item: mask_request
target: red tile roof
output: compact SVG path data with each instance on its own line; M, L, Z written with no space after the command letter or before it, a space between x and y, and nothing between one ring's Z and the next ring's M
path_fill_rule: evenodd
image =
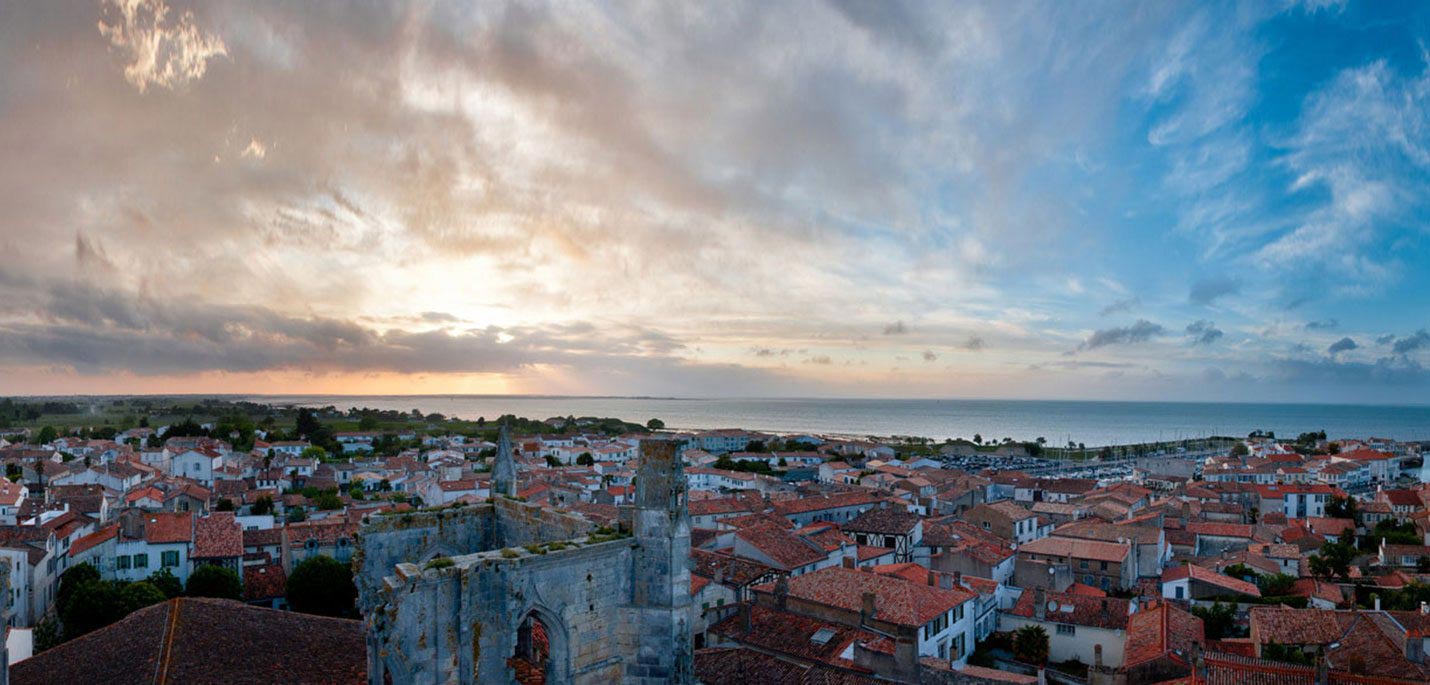
M1017 552L1050 556L1116 562L1124 561L1129 556L1131 545L1091 540L1076 540L1064 538L1049 537L1028 542L1019 548Z
M736 530L736 536L768 557L773 562L785 570L791 570L826 559L826 553L786 529L769 524L762 524Z
M237 557L243 554L244 541L242 528L238 523L233 512L215 512L196 520L194 528L194 545L192 557L197 558L216 558Z
M194 535L193 514L189 512L153 512L144 515L144 532L145 540L152 544L187 542L192 542Z
M1190 565L1167 568L1162 575L1162 583L1166 583L1187 578L1212 585L1234 593L1257 597L1261 596L1260 590L1255 584L1225 575L1200 566Z
M1169 654L1178 655L1188 655L1193 644L1201 643L1205 638L1203 620L1165 601L1158 601L1145 606L1129 617L1124 652L1124 667L1131 667ZM1179 661L1186 658L1179 656Z
M70 546L69 554L74 557L104 542L117 537L119 527L117 523L103 528L76 540Z
M364 633L361 622L253 607L234 601L200 598L179 598L135 611L120 621L42 652L11 667L9 681L15 685L46 683L174 683L219 682L236 684L319 682L360 684L367 682Z
M1130 600L1115 598L1098 598L1066 593L1044 593L1044 600L1047 604L1044 609L1047 622L1113 629L1126 629L1131 605ZM1036 617L1035 604L1040 593L1025 590L1007 614L1030 619Z
M249 601L267 600L286 596L286 574L281 564L271 564L255 566L248 566L244 568L243 582L245 599Z
M1214 522L1199 522L1190 522L1184 527L1187 531L1198 535L1220 537L1253 538L1253 526L1246 524L1241 524Z
M870 492L863 492L853 491L820 496L803 497L799 499L783 501L775 504L775 509L780 515L788 516L824 510L873 504L880 499Z
M875 620L911 627L920 627L959 605L976 597L975 593L962 588L944 589L888 576L838 567L831 567L789 579L789 596L854 612L861 612L863 592L874 593L876 607ZM754 587L757 592L770 593L774 588L773 583Z

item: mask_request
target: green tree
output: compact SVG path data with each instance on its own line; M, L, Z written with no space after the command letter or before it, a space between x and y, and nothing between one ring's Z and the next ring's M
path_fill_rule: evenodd
M228 568L210 564L199 566L190 576L186 588L186 595L193 597L207 597L242 600L242 587L241 582L236 572Z
M342 500L335 492L329 491L325 491L317 496L314 501L315 505L321 510L328 511L334 510L342 508L343 504Z
M1308 666L1314 665L1312 658L1302 650L1294 646L1280 644L1274 641L1270 641L1262 646L1262 658L1269 660Z
M378 427L378 421L376 417L371 415L365 415L359 420L358 427L358 431L375 431Z
M113 581L95 580L85 580L75 585L67 600L60 608L59 616L64 626L65 639L70 640L112 623L127 615L127 603L122 593L122 584Z
M156 588L167 598L174 598L182 595L184 590L182 582L167 568L163 568L151 574L145 581L147 584Z
M1297 577L1281 573L1259 577L1257 582L1264 597L1281 597L1289 595L1293 592Z
M124 585L120 591L120 595L124 608L125 615L138 609L163 602L168 599L164 591L145 581L139 581Z
M663 421L657 418L653 418L646 422L646 427L650 430L661 430L665 428L665 425Z
M297 565L287 581L286 590L288 602L295 611L328 616L343 617L354 615L356 591L350 566L337 561L331 557L318 555L310 557Z
M1235 625L1235 606L1231 604L1223 604L1215 601L1212 606L1194 606L1191 610L1192 614L1202 619L1204 623L1205 633L1207 639L1217 640L1232 636Z
M34 653L42 652L63 642L63 637L61 629L54 617L46 617L34 626Z
M313 445L306 448L301 452L300 457L304 459L313 459L319 461L326 461L328 457L328 452L321 446Z
M1319 550L1317 554L1311 557L1310 562L1312 574L1319 577L1326 577L1337 576L1344 580L1349 580L1349 568L1357 553L1351 533L1348 531L1341 536L1351 540L1327 540Z
M592 466L595 462L593 457L590 452L584 452L576 458L576 462L578 465L585 466Z
M274 502L271 496L263 495L256 500L251 509L252 513L256 515L264 515L271 514L274 509Z
M1249 449L1244 443L1238 442L1231 447L1231 456L1238 457L1244 457L1249 455Z
M1049 640L1047 632L1040 626L1032 625L1027 625L1015 631L1013 643L1013 654L1018 661L1035 665L1042 665L1046 663L1049 653Z
M59 437L57 431L53 426L47 425L41 428L35 438L35 444L49 444Z
M321 431L322 425L313 411L307 408L300 408L297 414L295 432L299 435L310 439Z
M1329 518L1355 519L1358 523L1359 515L1356 500L1350 497L1342 497L1336 496L1325 506L1325 515Z
M225 512L230 512L235 511L235 505L233 501L228 498L221 498L215 508L216 511Z
M549 468L558 468L564 465L562 463L558 458L553 456L548 455L544 458Z

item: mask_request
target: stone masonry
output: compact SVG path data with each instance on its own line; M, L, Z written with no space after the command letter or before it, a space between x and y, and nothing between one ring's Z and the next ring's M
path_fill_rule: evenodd
M547 683L618 683L641 685L693 683L690 625L685 624L689 602L689 520L684 475L674 446L664 441L642 442L635 505L622 512L622 526L616 530L598 530L581 517L496 495L485 504L374 517L361 532L356 560L359 603L367 622L370 683L511 683L516 676L507 660L530 646L522 627L535 618L544 628L549 649L545 662Z

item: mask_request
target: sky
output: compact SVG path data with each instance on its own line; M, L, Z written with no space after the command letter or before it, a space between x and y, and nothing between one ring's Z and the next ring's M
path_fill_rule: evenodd
M0 394L141 393L524 393L588 395L1051 398L1425 404L1430 394L1430 4L1414 2L883 2L852 0L691 3L380 3L129 0L0 3Z

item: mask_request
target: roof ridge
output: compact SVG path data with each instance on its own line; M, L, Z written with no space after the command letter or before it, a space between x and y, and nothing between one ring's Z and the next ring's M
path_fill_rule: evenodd
M172 600L166 628L161 639L159 658L156 662L155 684L162 685L166 682L169 663L172 655L173 637L176 630L183 597L177 597Z

